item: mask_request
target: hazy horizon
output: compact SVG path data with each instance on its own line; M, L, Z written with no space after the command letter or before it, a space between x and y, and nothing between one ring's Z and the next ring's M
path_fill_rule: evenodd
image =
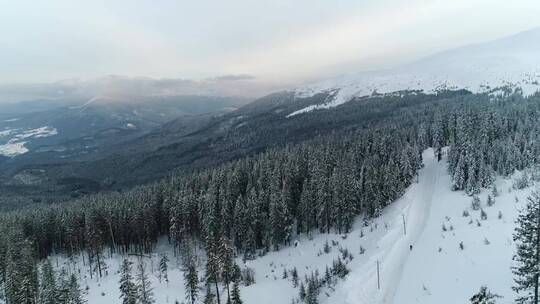
M45 3L22 1L14 3L0 0L0 101L12 101L36 97L61 96L67 92L85 92L100 87L99 93L114 91L130 82L139 90L142 83L150 86L148 95L165 86L169 93L216 94L256 97L274 91L348 73L387 68L410 62L438 52L470 44L485 42L534 28L539 26L540 2L523 0L518 7L506 1L426 1L418 0L405 2L389 0L375 2L351 1L328 2L324 1L256 1L239 0L217 3L207 0L195 3L184 1L163 1L159 6L149 1L84 2L59 0ZM122 75L114 78L106 75Z

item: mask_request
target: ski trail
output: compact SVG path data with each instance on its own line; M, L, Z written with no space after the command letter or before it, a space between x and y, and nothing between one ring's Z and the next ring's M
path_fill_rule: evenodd
M409 204L408 210L406 218L407 222L407 235L403 241L408 241L410 245L414 246L420 237L428 221L431 206L435 191L438 187L440 171L445 169L446 160L444 159L437 163L432 150L430 148L429 152L431 156L425 168L425 175L420 182L420 189L421 195L416 201ZM390 255L390 261L392 261L394 268L391 274L391 283L387 285L383 295L382 303L393 303L394 296L396 292L402 277L403 270L406 260L412 252L406 245L404 249L401 243L400 246L392 248L394 255Z
M444 160L438 163L431 148L423 152L424 166L419 173L419 182L412 185L400 199L385 209L382 216L374 221L380 226L384 224L385 231L381 234L375 234L370 238L366 238L366 253L357 261L351 265L352 269L351 274L337 292L342 293L346 304L361 304L392 303L395 292L400 281L404 265L411 253L408 246L414 245L422 233L427 222L433 197L441 170L445 170ZM377 280L377 261L379 263L380 289ZM404 234L403 217L405 220L406 234Z

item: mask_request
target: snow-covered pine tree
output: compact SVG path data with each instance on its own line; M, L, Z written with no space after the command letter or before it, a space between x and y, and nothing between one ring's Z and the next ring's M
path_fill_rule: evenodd
M540 254L540 192L537 190L532 192L528 198L526 207L519 215L516 222L517 224L513 238L516 244L516 253L513 258L516 264L512 268L515 284L513 288L518 294L517 302L521 304L530 303L538 303L539 297Z
M491 293L489 290L486 286L482 286L479 292L474 295L470 298L470 303L473 304L494 304L496 303L495 299L500 298L502 297L498 295Z
M153 293L153 289L150 282L146 269L144 262L141 261L138 266L138 269L136 278L137 284L138 304L151 304L155 303Z
M231 281L234 281L237 275L236 272L236 265L234 261L234 249L232 245L229 240L224 237L220 238L220 247L219 249L222 261L221 262L222 269L221 272L222 272L221 276L225 285L227 292L227 303L230 303L231 299L230 290L230 286Z
M58 300L58 294L56 278L53 268L49 259L45 259L41 267L39 282L39 304L56 304Z
M12 231L9 237L8 246L6 254L5 287L5 291L7 303L28 304L35 304L38 297L38 291L39 287L38 280L38 272L36 266L32 242L24 239L21 231Z
M234 304L243 304L243 301L241 300L239 286L238 280L233 283L233 285L231 297L231 303Z
M160 280L163 279L167 284L169 283L168 274L168 264L169 260L167 255L165 254L161 257L159 265Z
M304 301L306 297L307 296L305 287L304 282L302 282L300 283L299 292L299 299L302 301Z
M67 272L64 267L63 269L62 267L58 276L57 289L56 294L57 292L57 299L58 303L67 303L67 302L69 298L69 292L68 283Z
M121 294L120 296L123 304L137 304L137 287L134 282L134 279L132 273L132 262L125 258L120 268L121 275L119 283L120 285L120 290Z
M298 272L296 267L294 267L291 272L291 278L293 285L294 289L295 288L298 286Z
M83 291L81 289L76 276L75 277L75 273L70 275L68 289L69 287L69 296L68 300L66 304L83 304L87 303L87 302L83 295Z
M195 257L191 248L191 244L187 243L185 247L182 258L182 269L184 280L185 291L186 295L186 299L189 303L194 304L198 297L198 285L199 281L198 274L197 265Z

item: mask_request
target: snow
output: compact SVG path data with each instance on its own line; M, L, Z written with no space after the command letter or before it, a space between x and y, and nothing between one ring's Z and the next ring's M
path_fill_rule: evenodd
M2 145L0 141L0 155L10 157L14 157L29 152L29 149L25 145L30 139L50 137L59 134L56 128L48 126L38 128L25 130L17 129L8 129L0 132L0 139L10 136L12 137L3 143Z
M480 220L480 211L471 211L471 198L460 192L453 192L443 187L436 187L429 217L421 235L403 266L403 272L397 288L394 303L467 303L468 299L484 285L488 286L492 291L504 297L498 303L513 303L516 294L510 289L513 284L511 268L515 246L512 240L514 225L518 212L525 204L531 189L513 190L511 180L500 178L496 184L500 194L494 205L490 207L486 205L487 191L480 195L483 210L488 214L487 220ZM450 177L443 173L439 178L439 185L449 185ZM463 217L463 210L469 210L470 217ZM449 231L444 232L442 228L443 222ZM458 249L461 241L464 245L464 250ZM497 218L500 210L502 219ZM477 221L482 225L477 227ZM471 218L474 222L469 224ZM488 240L489 246L484 241ZM442 252L438 252L440 246Z
M107 101L111 99L110 97L102 95L98 95L91 98L83 104L81 105L74 106L70 106L69 109L81 109L82 112L85 108L96 102L103 101Z
M416 62L388 70L351 74L315 83L296 89L295 94L297 98L310 97L319 93L332 93L333 99L319 105L312 105L294 112L287 116L292 116L317 109L325 109L337 106L349 101L354 97L370 96L374 93L384 94L407 90L418 90L428 93L433 93L443 89L466 89L473 92L488 92L500 87L520 87L525 95L533 94L540 89L540 56L536 55L540 52L540 28L487 43L468 46L440 53L420 60Z
M52 127L46 126L38 128L27 130L15 136L17 137L14 137L18 139L35 138L40 138L52 136L58 134L57 129Z
M3 131L0 131L0 138L9 136L9 135L15 131L14 129L7 129Z
M351 232L345 236L334 233L326 234L315 233L312 237L302 236L292 241L298 246L289 246L245 263L239 258L237 262L242 269L248 267L254 270L256 284L249 286L241 286L242 298L246 304L263 304L290 303L292 299L298 297L298 288L294 288L290 278L282 279L283 270L296 267L300 279L316 270L323 274L326 266L341 255L339 248L347 248L355 257L346 263L351 272L344 280L339 280L333 291L324 287L319 297L320 303L367 304L392 303L397 304L434 303L443 304L468 303L468 299L483 285L487 285L492 291L504 297L500 303L511 303L515 296L511 289L512 283L511 265L514 248L512 237L514 222L519 208L523 207L531 188L513 191L511 179L499 178L496 183L500 193L492 207L485 205L488 190L484 190L479 196L482 202L482 207L488 214L488 220L480 220L480 211L470 210L471 198L463 193L450 191L450 178L446 166L446 157L438 163L431 148L423 152L424 166L420 171L417 183L413 183L402 197L383 210L382 215L365 225L361 217L357 219ZM142 258L152 274L151 279L157 303L173 303L176 299L181 303L184 298L184 287L179 259L174 257L164 238L151 257ZM101 279L90 278L80 259L76 266L63 256L52 257L58 267L66 266L80 275L82 288L87 287L89 304L117 301L119 296L117 271L123 257L116 255L106 261L109 266L108 275ZM157 275L157 265L162 254L167 254L171 261L169 265L169 284L159 282ZM322 252L325 241L333 246L328 254ZM377 261L380 266L380 290L377 286ZM199 274L202 275L204 262L201 257ZM463 210L469 210L470 217L462 217ZM461 241L464 245L464 250L458 249ZM131 256L135 263L140 258ZM205 256L200 248L197 254ZM441 228L444 222L447 232ZM485 245L485 239L489 240L489 245ZM366 250L360 254L360 247ZM500 210L502 218L497 218Z
M29 150L24 146L26 142L17 142L9 143L9 142L6 144L0 145L0 155L2 155L8 157L14 157L21 154L27 153Z

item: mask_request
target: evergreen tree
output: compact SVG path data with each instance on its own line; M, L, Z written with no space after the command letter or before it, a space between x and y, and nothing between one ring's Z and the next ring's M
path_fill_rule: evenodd
M515 286L513 288L518 294L517 303L538 303L539 297L540 253L540 193L537 189L528 198L528 202L526 207L519 215L517 219L517 224L513 238L516 243L516 252L514 259L517 265L512 268L514 275Z
M8 246L6 254L6 277L4 285L7 303L28 304L35 304L38 298L38 279L32 243L22 237L22 233L18 231L13 231L9 238Z
M87 303L87 302L83 295L83 291L81 289L76 276L74 275L76 274L71 274L69 281L69 295L67 304L83 304Z
M123 304L137 304L138 299L137 294L137 287L134 282L134 279L132 273L132 262L125 258L120 268L121 275L119 283L120 285L120 290L121 294L120 296Z
M69 303L70 297L69 278L67 274L67 271L63 268L62 267L59 277L57 293L57 303L64 304L65 304Z
M243 304L243 302L240 297L240 294L239 285L237 281L236 280L233 284L232 294L231 296L232 304Z
M162 277L168 285L169 280L168 277L168 264L169 260L167 256L168 255L163 255L160 260L159 266L160 274L160 281Z
M151 304L155 303L153 292L148 275L146 271L144 263L141 261L138 266L137 279L137 296L139 304Z
M184 279L184 283L186 295L186 299L189 303L194 304L198 297L198 286L199 280L196 260L191 248L191 244L187 244L184 251L182 262L182 270Z
M43 263L41 269L40 277L39 294L39 304L56 304L58 300L58 294L56 278L53 268L49 259L46 259Z
M296 267L294 267L291 273L291 278L293 285L293 286L295 289L298 285L298 272Z
M492 293L488 290L486 286L482 286L477 294L473 295L470 299L471 304L494 304L496 303L495 299L497 298L501 298L501 296Z
M215 300L215 295L213 294L211 289L210 284L207 283L206 286L206 290L205 297L203 303L206 304L213 304L215 303L214 298Z

